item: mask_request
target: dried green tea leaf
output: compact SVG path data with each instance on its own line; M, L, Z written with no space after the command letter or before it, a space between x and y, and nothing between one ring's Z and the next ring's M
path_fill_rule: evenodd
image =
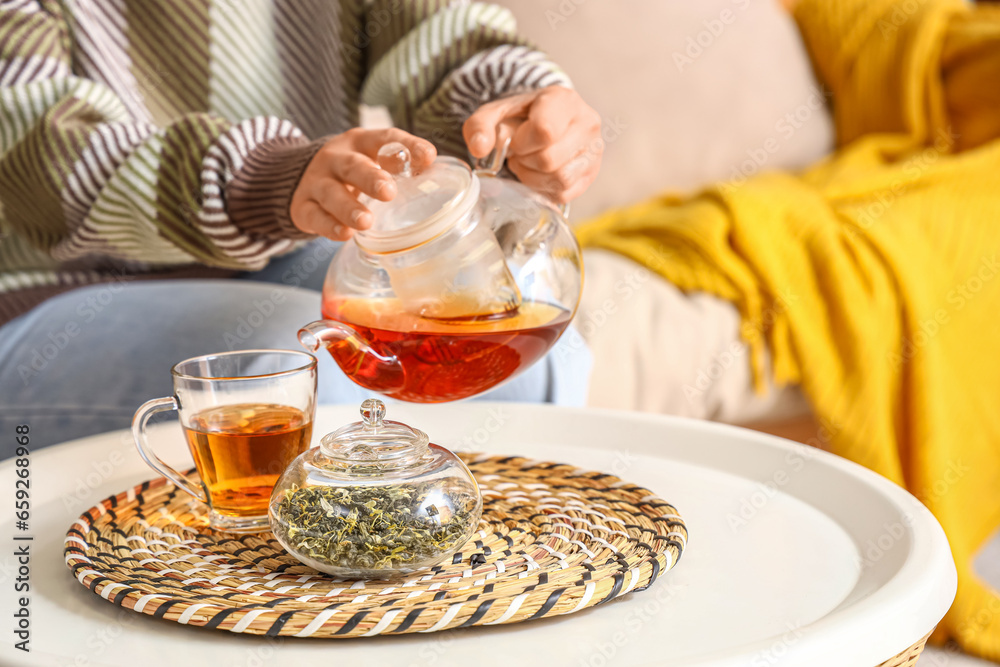
M429 494L422 485L390 486L364 487L309 487L289 490L277 506L274 530L278 537L296 552L333 567L354 570L396 570L440 556L454 549L469 531L478 499L465 494L446 498L452 506L441 512L441 494L436 495L434 504L428 503L422 511L414 512L414 507L420 507Z

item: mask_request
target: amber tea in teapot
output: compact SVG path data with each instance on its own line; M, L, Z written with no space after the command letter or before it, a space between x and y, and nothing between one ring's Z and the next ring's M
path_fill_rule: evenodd
M571 318L569 312L550 303L524 302L515 313L498 317L485 316L456 320L442 320L419 317L403 309L396 298L382 299L332 299L324 303L323 314L328 319L344 323L356 331L356 336L327 341L327 349L344 372L359 385L398 399L414 402L441 402L460 399L480 393L507 379L540 359L567 327ZM396 363L386 363L384 359L395 359Z

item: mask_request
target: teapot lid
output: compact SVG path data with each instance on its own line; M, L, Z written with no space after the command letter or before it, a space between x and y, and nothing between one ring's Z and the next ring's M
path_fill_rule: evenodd
M407 249L431 240L450 228L478 202L480 186L479 181L469 166L456 158L441 156L419 173L412 173L410 152L402 143L393 142L385 145L378 151L379 165L396 179L397 194L391 201L385 202L365 196L362 201L373 213L375 221L372 227L355 235L358 245L371 252L388 253Z
M401 463L424 453L429 442L427 434L400 422L384 420L386 408L383 402L377 399L367 399L360 406L362 421L350 423L321 438L320 450L327 456L351 465L376 465Z

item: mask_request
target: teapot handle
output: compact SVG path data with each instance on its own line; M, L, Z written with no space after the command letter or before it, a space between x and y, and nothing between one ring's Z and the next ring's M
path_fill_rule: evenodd
M524 120L519 118L509 118L500 122L497 127L494 147L488 155L482 158L476 158L470 154L470 161L474 171L491 176L497 176L504 166L511 141L516 130Z
M498 176L505 163L510 144L515 132L524 119L520 118L509 118L500 122L497 128L497 139L493 150L483 158L476 158L470 154L470 161L474 171L478 174L482 174L494 177ZM569 219L570 207L568 202L557 206L565 219Z

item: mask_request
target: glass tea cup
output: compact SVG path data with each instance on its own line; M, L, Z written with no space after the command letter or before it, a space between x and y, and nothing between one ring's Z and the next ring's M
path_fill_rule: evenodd
M309 448L314 417L317 378L315 357L302 352L286 350L250 350L206 355L182 361L172 368L174 396L149 400L139 408L133 419L132 430L138 451L149 466L210 508L210 523L213 529L235 532L256 532L268 529L268 503L274 484L291 461ZM197 484L161 460L150 448L146 434L146 423L155 413L176 409L200 479Z

